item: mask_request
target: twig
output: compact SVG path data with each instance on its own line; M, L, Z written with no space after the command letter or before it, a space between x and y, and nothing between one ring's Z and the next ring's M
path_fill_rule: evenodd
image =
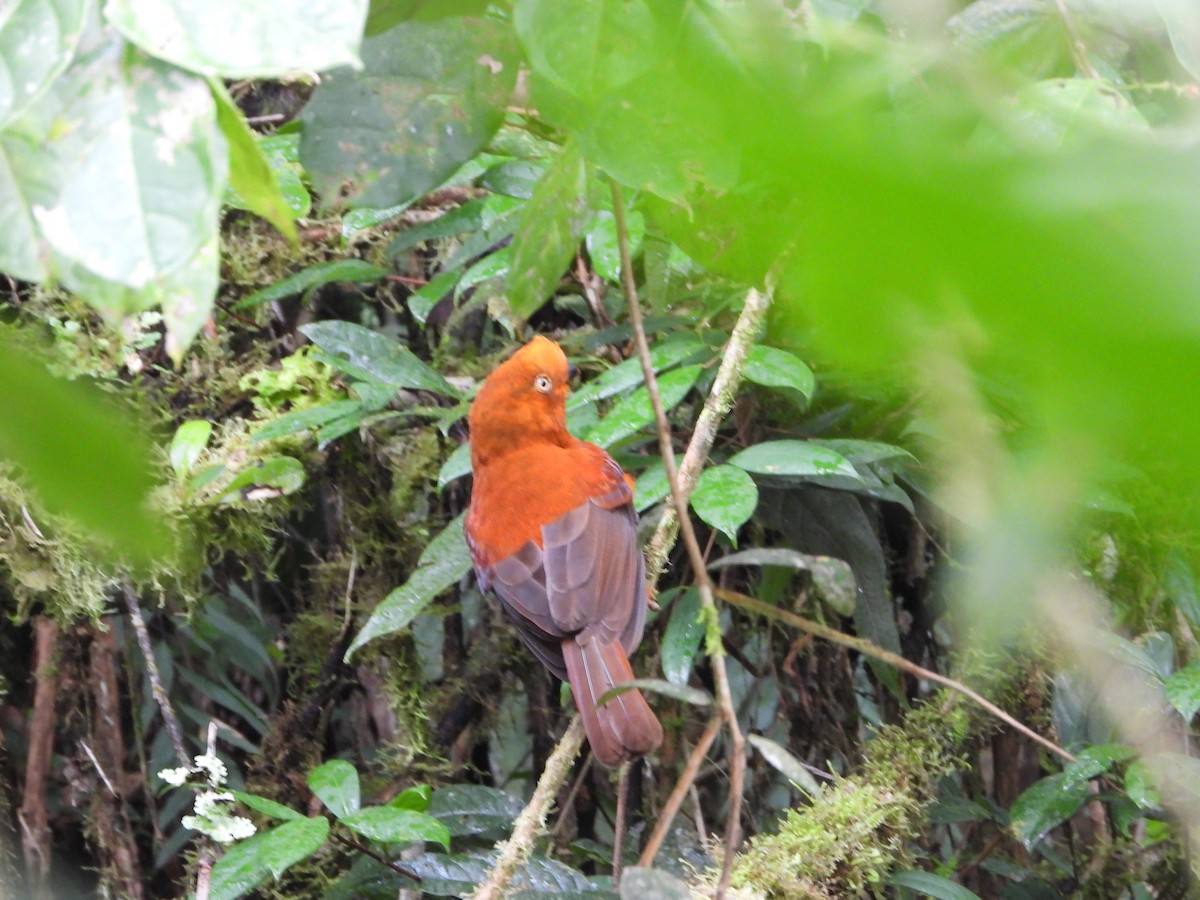
M146 626L142 616L141 608L135 593L131 586L126 584L123 591L129 613L145 663L154 699L159 707L169 734L173 749L181 765L187 766L190 762L182 736L180 725L171 705L169 697L162 684Z
M375 850L365 843L350 839L331 831L330 835L335 842L372 858L394 871L419 883L422 882L422 877L415 872L390 859L385 855Z
M638 862L638 866L651 866L665 838L684 799L693 787L698 773L719 730L722 721L720 716L712 716L688 759L686 766L660 813L655 826L643 850Z
M633 275L622 193L618 183L610 177L610 183L621 263L622 281L647 389L655 415L660 448L681 532L698 585L702 605L709 625L718 621L718 614L713 596L713 588L695 532L687 512L687 499L682 490L676 465L668 421L658 388L642 318ZM734 856L741 839L740 822L746 760L745 739L738 724L721 646L719 641L710 641L706 649L713 669L718 707L730 733L730 786L729 811L725 834L725 850L720 879L715 894L718 899L724 897L729 884Z
M630 785L629 779L631 764L627 759L619 768L617 796L616 817L614 832L612 875L614 884L619 886L623 865L623 860L625 833L628 827L628 793Z
M52 897L49 882L51 858L51 839L46 802L46 788L50 770L55 731L55 711L58 683L57 678L58 628L53 619L43 616L37 619L35 630L35 683L33 711L29 726L22 802L18 815L22 833L21 841L31 898L38 900Z
M94 768L112 796L117 797L117 791L91 748L85 740L80 738L78 744L92 763Z
M733 590L719 589L715 592L721 599L736 606L786 623L832 642L860 652L920 678L937 683L966 697L995 717L1051 752L1068 761L1075 761L1075 756L1022 723L972 689L958 681L913 663L899 655L883 649L867 640L850 635Z
M1067 8L1065 0L1054 0L1056 8L1067 32L1071 43L1072 54L1079 69L1092 79L1101 80L1101 76L1092 63L1088 55L1086 46L1076 27L1072 14Z
M497 845L500 855L485 881L472 896L474 900L499 900L518 868L528 859L538 832L544 829L546 816L553 799L566 780L572 765L582 745L584 734L581 719L577 714L549 758L532 797L515 821L511 837Z
M696 422L690 442L679 467L678 477L680 489L685 499L690 495L703 468L721 425L731 409L741 382L747 354L761 328L770 304L770 295L751 288L747 293L742 310L732 332L712 387ZM647 577L652 585L656 582L678 533L679 521L675 507L669 507L664 511L657 528L647 545Z

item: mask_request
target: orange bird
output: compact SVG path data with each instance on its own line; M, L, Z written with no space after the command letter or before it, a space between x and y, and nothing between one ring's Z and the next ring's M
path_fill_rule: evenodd
M570 366L557 343L537 335L486 378L470 408L469 423L474 483L465 529L481 590L494 589L524 642L553 674L569 681L595 756L604 766L615 767L630 757L653 751L662 742L663 730L640 691L630 689L598 707L597 700L612 687L634 679L628 656L642 640L647 604L644 561L637 539L631 488L619 465L599 446L576 439L567 431L565 409Z

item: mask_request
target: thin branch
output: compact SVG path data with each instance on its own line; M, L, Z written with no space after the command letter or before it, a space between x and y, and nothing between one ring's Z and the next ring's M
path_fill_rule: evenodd
M692 752L682 773L659 815L653 831L649 837L638 862L638 866L651 866L685 798L693 787L695 780L721 725L722 718L718 715L711 718Z
M422 877L415 872L392 860L382 853L375 850L365 843L347 838L332 831L329 835L335 842L372 858L399 874L418 882L422 882Z
M770 304L770 295L751 288L746 295L742 311L732 331L711 389L694 427L691 440L680 464L678 476L680 489L685 499L689 497L703 468L721 425L731 409L741 382L747 354L761 328ZM657 528L647 545L647 577L651 584L656 583L670 550L675 543L680 522L674 507L669 507L664 511Z
M131 586L125 585L123 592L126 600L127 609L137 637L137 641L145 662L153 696L162 714L175 753L181 765L187 766L190 762L183 739L180 725L171 705L169 697L162 684L148 633L137 597Z
M616 815L614 834L612 873L614 885L619 886L623 865L624 844L628 825L628 793L630 785L629 779L631 767L631 762L627 760L619 767Z
M968 698L990 714L1051 752L1068 761L1075 761L1075 756L1022 723L972 689L958 681L918 665L899 655L883 649L867 640L845 634L830 627L732 590L717 589L716 593L722 600L739 607L788 624L881 661L923 679L937 683Z
M1075 24L1074 19L1066 4L1065 0L1054 0L1056 8L1067 32L1070 40L1072 54L1078 68L1091 79L1101 80L1101 76L1091 61L1085 44Z
M496 900L504 896L506 887L519 867L528 859L537 835L544 830L546 816L555 796L568 777L572 765L582 745L584 734L581 719L577 714L549 758L532 797L515 821L511 838L496 845L501 854L486 880L472 896L474 900Z
M719 619L713 595L713 588L695 532L687 512L687 499L682 490L676 465L670 431L651 360L633 274L622 192L616 180L609 178L621 263L622 281L647 389L655 415L660 448L683 538L698 585L702 605L710 625ZM730 787L729 812L725 834L725 850L721 874L716 893L718 900L725 895L729 883L734 856L741 839L740 823L746 761L745 740L738 724L720 642L711 642L707 649L713 671L718 708L730 732Z

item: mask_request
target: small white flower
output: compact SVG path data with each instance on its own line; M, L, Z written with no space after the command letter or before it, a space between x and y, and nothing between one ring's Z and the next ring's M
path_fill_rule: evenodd
M187 767L174 768L161 770L157 775L166 783L176 787L183 785L191 772L191 769Z
M247 818L240 816L225 816L213 822L208 832L209 836L220 843L228 843L253 836L256 831L254 824Z
M223 810L217 804L224 802L231 802L235 799L232 794L228 792L203 791L197 795L194 806L194 810L197 816L204 817L211 817L222 814Z
M215 786L224 785L228 774L225 764L214 754L205 754L194 757L194 768L205 772L208 782Z

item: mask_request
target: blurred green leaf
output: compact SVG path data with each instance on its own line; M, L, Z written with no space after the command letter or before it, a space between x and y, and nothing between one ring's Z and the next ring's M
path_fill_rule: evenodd
M202 5L182 0L108 0L104 8L107 20L148 53L198 73L225 78L269 78L358 64L358 50L368 5L367 0L355 0L318 6L298 0L275 0L269 5L252 4L231 0L212 0Z
M361 410L363 406L362 402L355 400L337 400L312 407L287 413L269 422L252 433L251 440L256 443L275 439L321 426Z
M402 809L408 809L418 812L426 812L429 808L432 791L429 785L422 784L409 787L402 791L387 804Z
M414 355L407 347L379 332L349 322L332 320L303 325L299 330L315 344L327 353L345 356L349 362L370 376L395 388L421 389L449 397L456 397L460 394L444 378Z
M508 272L508 303L515 317L523 321L546 302L566 270L580 243L587 216L586 166L577 146L568 141L536 186L514 236L511 263Z
M1149 768L1145 761L1139 759L1131 763L1126 770L1124 785L1127 796L1134 804L1143 809L1151 809L1161 806L1161 795L1151 776Z
M178 427L172 439L169 450L169 457L172 468L180 479L186 478L191 472L197 460L208 444L212 431L212 423L207 420L189 420Z
M389 271L360 259L341 259L319 263L288 276L275 284L251 293L234 305L234 309L240 311L298 294L325 284L337 282L370 283L380 281Z
M3 74L0 78L0 128L4 128L44 91L53 80L66 69L83 32L89 4L86 0L16 0L9 3L0 15L0 57Z
M1153 0L1153 5L1161 16L1165 24L1173 47L1180 62L1193 78L1200 82L1200 9L1188 0Z
M212 868L209 900L235 900L248 892L271 876L277 878L290 867L306 859L323 846L329 834L329 821L322 816L291 821L270 830L258 834L229 848Z
M747 741L758 750L769 764L787 777L797 788L810 797L818 797L822 791L820 785L800 761L789 751L778 743L758 734L748 734Z
M518 59L510 31L500 22L488 18L455 18L429 23L407 21L362 43L362 71L337 70L325 78L302 113L301 159L322 194L328 199L343 198L352 206L385 207L412 200L441 183L488 142L499 126L517 74Z
M340 820L360 810L361 801L359 773L349 761L338 759L333 759L321 764L310 772L307 778L307 785L313 793Z
M108 545L106 552L140 563L164 556L170 550L170 530L150 509L146 500L155 483L155 453L143 427L108 396L83 381L67 382L49 376L38 360L17 346L18 333L0 331L0 456L17 465L22 477L49 512L67 517Z
M634 356L617 364L569 395L567 406L569 410L584 404L598 401L629 392L645 382L640 360ZM705 349L705 344L691 335L674 335L669 338L655 343L650 352L652 367L656 374L672 367L678 363L696 355Z
M237 205L254 213L269 222L293 244L297 239L294 211L283 196L277 170L270 164L256 135L251 129L222 82L215 78L209 78L208 83L216 103L218 123L229 147L229 188L235 195Z
M621 282L620 257L615 218L612 212L605 210L597 212L585 236L585 244L594 269L602 277L616 285ZM631 258L636 258L641 249L645 229L644 216L638 211L628 211L626 216Z
M764 386L794 390L802 396L806 402L810 400L815 389L815 378L810 368L795 355L780 349L755 344L749 350L743 375L747 380Z
M1164 685L1168 700L1188 724L1200 708L1200 661L1193 660L1185 667L1177 671L1167 678Z
M653 461L635 481L634 496L633 501L636 510L640 512L670 495L670 486L665 467L661 458ZM682 462L682 454L676 454L676 467Z
M736 548L738 530L753 514L758 502L758 490L753 480L744 469L729 465L722 465L703 470L690 499L691 505L700 519L725 534Z
M451 521L430 543L420 557L417 569L407 582L393 590L375 609L346 652L345 659L349 660L355 650L374 638L394 633L406 627L436 596L466 575L472 569L472 560L463 532L464 514Z
M1109 771L1114 764L1127 760L1134 755L1133 748L1120 744L1100 744L1086 747L1077 754L1075 760L1064 769L1064 788L1068 790L1074 789L1077 785Z
M434 841L449 850L450 833L444 824L431 816L416 811L388 806L377 806L364 808L341 818L342 824L369 839L380 843L397 844L425 841Z
M678 596L672 605L669 621L661 644L661 668L667 681L674 684L687 685L705 629L704 619L701 615L701 600L697 588L690 588Z

